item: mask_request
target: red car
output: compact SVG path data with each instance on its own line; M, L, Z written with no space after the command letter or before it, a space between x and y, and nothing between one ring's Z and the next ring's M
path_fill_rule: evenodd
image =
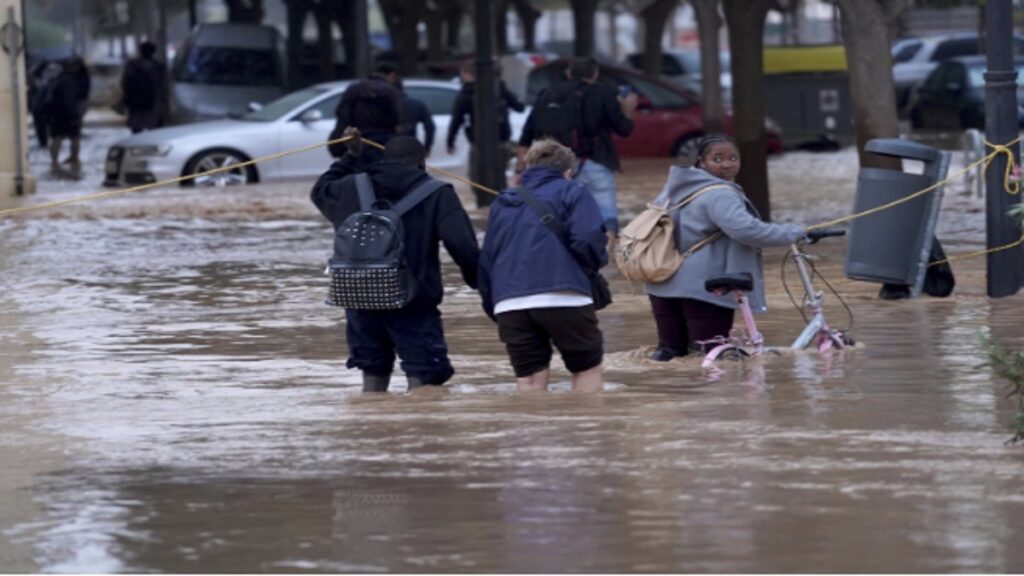
M702 108L697 96L669 83L622 67L601 63L598 81L615 87L628 86L639 95L639 104L634 119L634 132L627 138L613 137L621 157L650 157L673 156L688 158L694 157L697 140L704 134L702 119ZM529 73L527 84L527 100L531 105L541 91L564 79L569 60L561 59L536 68ZM768 153L782 152L783 146L779 130L767 129ZM727 132L732 132L732 118L728 115L724 118Z

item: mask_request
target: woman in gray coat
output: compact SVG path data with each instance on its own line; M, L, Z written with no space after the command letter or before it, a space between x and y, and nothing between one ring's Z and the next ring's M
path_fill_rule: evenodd
M649 358L666 362L676 356L684 356L691 350L705 352L697 342L721 336L727 337L732 327L734 311L739 305L733 296L708 293L704 286L707 279L728 274L748 272L754 280L753 289L747 296L754 312L766 311L765 303L761 247L787 245L804 236L806 230L794 224L773 224L762 221L754 206L734 181L740 167L738 147L729 136L716 134L703 137L698 145L698 158L693 168L672 166L665 186L655 202L661 204L668 198L672 206L710 186L726 186L703 192L682 208L673 211L677 248L683 252L716 232L723 233L720 237L687 257L680 269L665 282L645 285L657 326L659 343L656 351Z

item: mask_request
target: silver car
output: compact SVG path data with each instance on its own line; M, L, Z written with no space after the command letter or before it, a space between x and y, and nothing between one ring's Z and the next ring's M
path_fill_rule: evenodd
M229 119L164 128L136 134L115 143L107 153L105 186L125 186L145 184L203 172L311 145L325 143L335 124L334 111L350 80L318 84L292 93L238 119ZM409 96L422 100L431 112L437 131L428 161L428 165L466 175L469 146L463 133L459 133L454 154L449 154L445 142L454 101L461 86L455 82L407 79L403 87ZM325 146L315 149L196 178L194 184L201 186L220 186L287 179L314 179L323 173L332 161ZM511 112L510 120L514 136L519 135L527 114Z

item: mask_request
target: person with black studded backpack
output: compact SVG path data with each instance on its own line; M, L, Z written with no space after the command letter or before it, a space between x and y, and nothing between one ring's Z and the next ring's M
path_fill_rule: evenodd
M365 146L356 128L345 130L347 153L319 178L310 193L314 205L335 227L335 249L328 266L332 279L327 303L345 308L347 341L349 352L347 366L363 371L363 392L387 392L397 352L411 391L424 385L443 385L454 373L448 354L439 307L443 297L439 247L442 243L462 272L463 280L475 290L480 249L470 220L451 184L432 179L425 171L426 148L416 139L405 135L389 139L380 159L361 171L357 167Z

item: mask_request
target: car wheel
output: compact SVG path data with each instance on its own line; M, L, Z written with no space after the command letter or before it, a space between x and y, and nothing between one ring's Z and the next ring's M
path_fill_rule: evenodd
M214 149L199 153L188 161L182 175L192 175L199 174L215 169L228 167L248 161L245 155L231 149ZM216 173L198 177L184 182L183 185L190 186L220 187L252 183L257 181L257 174L253 165L231 168Z
M682 137L675 145L672 152L672 156L689 165L695 164L698 149L697 148L698 143L702 135L700 134L689 134Z

